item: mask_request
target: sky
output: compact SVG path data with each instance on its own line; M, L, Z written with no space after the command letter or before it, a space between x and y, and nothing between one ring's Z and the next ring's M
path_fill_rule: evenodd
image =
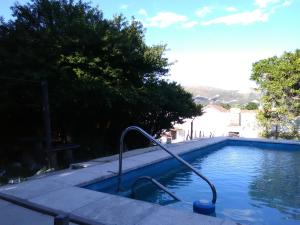
M103 12L105 18L111 18L115 15L124 14L129 20L133 17L142 22L147 31L145 37L147 45L162 44L167 44L167 50L166 55L173 64L170 68L168 79L176 81L184 86L209 86L227 89L246 91L255 86L254 82L250 81L252 63L264 58L281 55L286 51L293 51L300 48L300 0L191 0L89 0L93 6L98 6ZM10 6L14 4L15 0L0 0L0 15L7 19L11 18ZM19 0L21 4L29 0Z

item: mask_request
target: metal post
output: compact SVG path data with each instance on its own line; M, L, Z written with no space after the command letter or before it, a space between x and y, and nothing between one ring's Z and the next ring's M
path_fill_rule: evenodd
M43 81L41 82L42 94L42 104L44 125L45 133L45 137L46 151L49 162L49 166L53 168L56 168L56 155L52 155L51 150L52 150L51 137L51 128L50 113L49 106L48 89L48 85L47 81Z
M176 200L179 201L181 201L180 198L179 198L164 186L156 180L154 178L147 176L142 176L135 180L135 182L133 184L131 190L132 188L132 195L135 199L136 188L135 188L139 181L143 180L147 180L150 181L159 188L168 194Z
M190 140L194 139L193 138L193 119L191 122L191 129Z
M54 220L54 225L69 225L69 220L68 216L64 215L59 215L55 217Z
M193 122L195 118L193 118L191 122L191 131L190 140L194 139L193 138Z
M277 123L275 126L275 139L278 139L279 136L278 125Z

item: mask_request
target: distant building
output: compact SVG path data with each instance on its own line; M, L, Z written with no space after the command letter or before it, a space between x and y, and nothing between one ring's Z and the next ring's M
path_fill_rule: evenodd
M193 139L198 138L206 137L227 136L251 137L253 138L259 136L259 127L256 118L257 111L253 110L242 110L238 108L233 108L228 110L218 105L211 105L204 106L204 113L202 116L196 117L193 119L186 119L183 124L175 124L174 129L170 131L170 135L172 139L172 142L179 142L189 140L191 136L191 125L192 127L193 133L192 135Z

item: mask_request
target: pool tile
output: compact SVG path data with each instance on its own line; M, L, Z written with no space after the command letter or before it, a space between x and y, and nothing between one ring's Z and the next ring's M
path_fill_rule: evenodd
M10 205L12 203L2 200L0 200L0 209L3 207Z
M178 210L167 208L169 207L163 207L159 206L150 214L145 217L140 221L136 224L141 225L193 225L197 225L201 224L210 225L222 225L223 221L224 220L212 217L211 217L193 213L189 213ZM231 224L225 224L228 225L237 225L233 223Z
M77 170L73 170L67 171L63 173L59 174L49 177L49 179L54 181L57 182L62 183L66 185L70 185L75 186L79 185L99 179L101 176L103 179L111 175L113 174L104 170L98 169L94 169L92 172L89 167L87 170L83 169Z
M24 199L27 199L42 195L46 193L61 189L66 187L66 185L65 184L46 179L37 179L35 180L27 181L19 184L13 185L8 185L1 187L0 192L17 197Z
M5 207L2 207L0 211L0 224L3 225L53 225L53 217L49 216L21 207L11 204L10 204Z
M66 212L70 212L81 207L97 200L101 200L99 199L104 198L108 195L102 193L76 187L70 187L64 189L48 193L42 196L36 198L30 199L30 201L43 206L51 208L60 210Z
M144 218L152 212L156 207L156 205L130 199L111 195L107 197L85 206L72 212L72 214L83 217L93 220L106 224L132 225L139 224L138 222Z

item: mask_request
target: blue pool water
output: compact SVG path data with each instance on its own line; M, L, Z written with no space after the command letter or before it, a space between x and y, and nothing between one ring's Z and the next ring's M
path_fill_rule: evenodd
M216 205L216 217L231 219L241 223L253 225L259 224L274 225L300 225L300 152L298 147L289 148L288 146L272 147L272 145L264 146L247 146L247 144L239 145L228 145L218 146L213 149L209 149L192 153L190 156L184 156L191 164L212 181L216 187L218 193L218 197ZM171 171L168 167L164 172L162 168L167 168L171 160L168 160L162 163L157 164L124 177L124 182L130 188L133 178L142 175L151 175L173 192L184 201L180 202L175 201L165 193L158 189L150 183L144 182L138 188L136 197L138 199L192 212L192 202L201 199L211 200L211 192L207 184L198 177L191 171L183 166L176 164ZM89 185L87 188L113 193L115 189L115 184L113 180L102 183Z

